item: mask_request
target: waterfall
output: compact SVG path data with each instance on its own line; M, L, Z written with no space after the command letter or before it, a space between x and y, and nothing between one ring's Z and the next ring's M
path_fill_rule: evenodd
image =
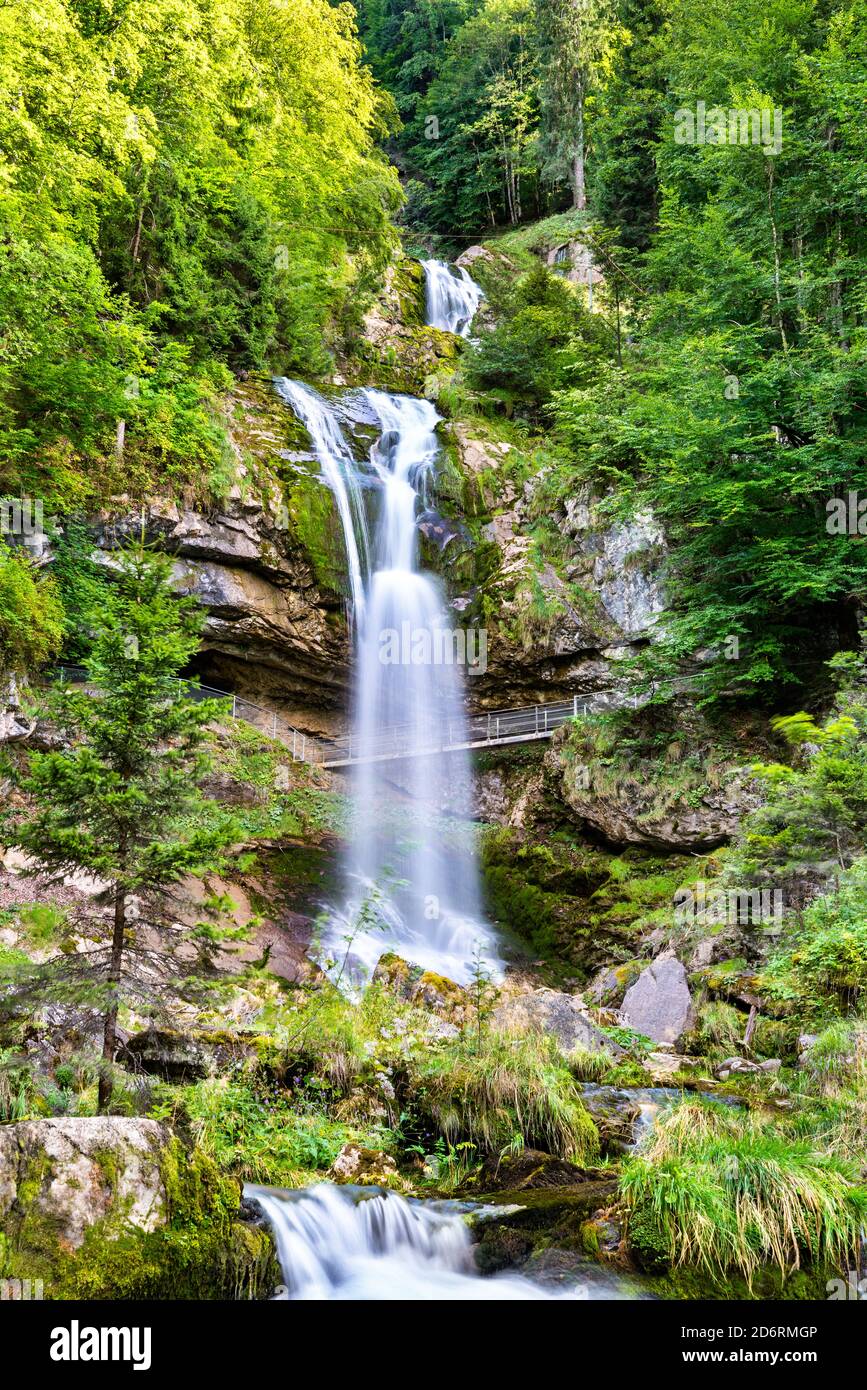
M482 1278L475 1270L470 1234L458 1203L409 1201L395 1193L373 1188L339 1187L323 1184L293 1192L279 1192L248 1185L244 1195L258 1202L273 1231L284 1283L279 1295L288 1300L389 1301L588 1299L642 1295L614 1274L588 1267L582 1270L570 1289L551 1291L517 1274Z
M429 401L372 390L351 391L341 398L340 412L360 421L375 420L380 434L371 451L365 483L373 514L368 535L358 466L342 430L338 408L301 383L281 381L277 389L305 423L343 525L350 571L357 564L359 580L352 579L356 648L352 726L355 820L346 859L348 899L342 908L331 908L319 953L350 987L365 983L383 952L393 950L412 963L466 984L472 976L474 953L493 975L500 970L490 928L482 921L475 844L454 845L455 839L471 840L471 771L468 752L431 753L388 763L389 734L400 728L403 745L433 749L466 742L460 630L449 628L444 599L437 581L419 570L417 519L438 454L437 411Z
M429 325L468 338L472 321L482 297L482 291L463 267L453 268L441 261L430 259L421 262L426 278L427 321Z
M314 442L316 453L324 478L334 497L343 532L355 622L360 621L364 611L364 581L369 562L369 541L358 473L353 456L333 411L325 400L304 383L276 377L274 384L277 393L288 403L307 429Z

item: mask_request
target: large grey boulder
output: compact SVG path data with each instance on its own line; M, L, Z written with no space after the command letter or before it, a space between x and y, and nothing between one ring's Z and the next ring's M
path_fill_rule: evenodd
M665 951L643 971L636 982L627 990L620 1015L623 1024L658 1043L677 1044L680 1038L694 1026L695 1016L685 968L672 951Z
M60 1117L0 1126L0 1227L6 1229L22 1219L39 1218L53 1229L62 1247L73 1250L81 1246L89 1227L111 1215L122 1226L150 1233L165 1224L169 1210L161 1160L170 1140L165 1126L151 1119L119 1117Z
M518 1033L539 1032L553 1037L562 1052L567 1054L580 1047L587 1050L608 1052L612 1057L622 1055L622 1050L594 1025L584 1010L581 1000L574 996L546 988L542 988L512 997L499 1004L492 1016L492 1027L504 1032Z

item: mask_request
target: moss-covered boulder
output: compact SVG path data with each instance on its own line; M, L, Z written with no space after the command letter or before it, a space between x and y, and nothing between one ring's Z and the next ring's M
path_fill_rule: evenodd
M266 1296L279 1279L270 1234L241 1220L239 1182L220 1173L205 1154L187 1151L166 1126L150 1119L119 1117L64 1117L0 1126L0 1275L42 1280L47 1298L213 1298Z
M389 992L408 1002L429 1010L452 1023L458 1026L468 1021L471 1015L471 1002L467 991L449 978L413 965L394 953L386 953L380 958L373 976L374 981L384 986Z
M582 998L548 988L539 988L502 999L492 1014L492 1025L503 1033L541 1033L553 1038L561 1052L566 1056L576 1050L604 1053L613 1060L622 1055L622 1049L596 1027L585 1011Z
M384 1186L394 1183L398 1178L397 1165L391 1156L381 1151L368 1148L353 1142L344 1145L334 1161L328 1175L335 1183Z

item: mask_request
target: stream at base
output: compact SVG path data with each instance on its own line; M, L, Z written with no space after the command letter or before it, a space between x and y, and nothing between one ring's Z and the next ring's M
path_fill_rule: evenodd
M258 1203L272 1229L284 1282L276 1297L291 1301L320 1300L357 1301L573 1301L648 1298L636 1281L589 1262L556 1283L519 1274L480 1275L476 1269L467 1214L485 1210L467 1202L408 1199L375 1187L337 1186L326 1183L293 1192L247 1185L244 1196Z

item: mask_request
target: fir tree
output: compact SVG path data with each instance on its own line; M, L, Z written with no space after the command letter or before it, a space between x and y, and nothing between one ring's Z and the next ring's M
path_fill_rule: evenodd
M212 962L223 941L239 934L204 921L183 935L169 930L168 889L186 875L218 870L238 828L198 790L209 764L207 724L220 712L218 702L191 700L178 676L196 649L202 620L196 600L173 592L170 559L138 545L121 552L99 613L92 614L93 648L86 662L88 690L60 687L47 698L47 712L63 735L63 749L31 753L18 783L33 807L17 823L8 809L2 838L28 854L32 872L56 881L78 871L108 883L101 900L111 903L110 923L94 908L83 930L93 944L82 950L66 950L13 978L4 1008L15 1013L49 1001L96 1006L104 1018L99 1111L110 1104L119 1006L124 1000L160 1010L168 988L183 992Z

